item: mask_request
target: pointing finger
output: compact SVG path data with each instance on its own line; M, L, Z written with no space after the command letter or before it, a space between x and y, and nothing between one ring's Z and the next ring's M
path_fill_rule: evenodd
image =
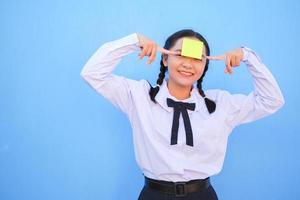
M217 56L206 56L207 59L212 60L225 60L226 58L226 56L224 55L221 55Z
M180 53L174 51L170 51L160 47L158 47L157 50L162 53L170 55L179 55Z

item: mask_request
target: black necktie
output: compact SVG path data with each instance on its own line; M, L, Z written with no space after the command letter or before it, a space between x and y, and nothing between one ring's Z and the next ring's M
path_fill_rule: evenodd
M180 113L182 113L186 135L186 144L190 146L193 146L193 135L190 121L187 109L192 110L196 109L195 108L195 103L191 103L179 102L175 101L169 98L167 98L167 104L169 107L173 107L174 109L173 119L171 137L171 145L177 144L178 132L179 125L179 121Z

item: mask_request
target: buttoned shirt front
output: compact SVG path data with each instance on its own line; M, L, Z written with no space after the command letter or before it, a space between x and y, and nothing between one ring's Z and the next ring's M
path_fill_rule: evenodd
M137 34L130 35L114 41L106 43L99 48L83 67L81 75L88 84L126 114L132 126L135 157L138 165L146 177L169 181L186 181L194 179L203 179L221 172L225 156L228 137L234 128L243 123L247 123L261 118L276 112L285 102L276 80L254 51L246 47L243 48L244 54L243 60L246 64L248 70L253 78L254 89L249 95L239 94L231 94L226 91L217 89L205 91L206 96L217 103L215 113L209 114L203 98L199 93L197 88L193 88L188 99L182 100L182 102L195 103L195 111L188 110L188 112L193 132L193 146L186 145L186 138L182 115L179 120L178 140L176 145L170 145L171 132L173 116L173 108L167 105L166 99L170 98L176 101L180 101L170 94L167 85L167 80L164 80L156 97L157 104L150 100L149 94L150 84L145 80L137 81L113 74L114 69L125 55L140 50Z

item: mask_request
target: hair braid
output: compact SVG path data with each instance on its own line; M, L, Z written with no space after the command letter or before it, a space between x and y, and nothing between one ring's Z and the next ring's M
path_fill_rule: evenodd
M202 75L198 80L197 82L197 86L199 93L204 99L207 109L209 113L213 113L215 111L216 107L216 103L210 99L206 97L206 96L202 88L202 84L203 78L205 75L208 68L208 63L206 63L204 71Z
M167 67L165 66L164 65L162 59L160 62L160 73L159 73L157 81L156 80L157 85L156 87L152 87L150 83L150 87L151 86L149 93L150 97L153 102L156 102L155 97L159 91L159 89L162 84L165 77L165 72L167 71Z

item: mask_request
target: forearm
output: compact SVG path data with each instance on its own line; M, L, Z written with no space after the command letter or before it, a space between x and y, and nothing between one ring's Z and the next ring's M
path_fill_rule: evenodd
M258 102L267 108L266 109L276 110L281 107L284 103L284 98L279 87L277 82L272 74L269 70L262 62L259 57L255 54L255 52L248 48L244 47L243 49L244 53L244 60L247 66L249 72L250 72L253 79L254 87L254 95L259 98L256 99L261 102Z
M129 35L120 39L110 42L106 43L99 48L91 57L84 66L80 74L92 87L99 87L103 82L107 81L110 76L117 65L121 60L125 56L135 51L139 50L138 39L136 33Z

